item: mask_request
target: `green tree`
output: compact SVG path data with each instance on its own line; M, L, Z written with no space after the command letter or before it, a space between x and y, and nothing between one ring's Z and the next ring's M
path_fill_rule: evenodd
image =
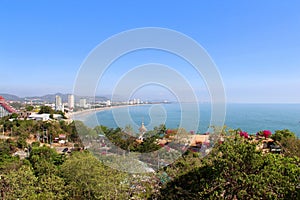
M76 132L76 134L81 136L82 137L88 136L90 131L90 129L86 126L85 125L82 121L75 121L74 124L74 130L72 131Z
M273 139L278 143L279 143L282 148L284 155L291 157L296 156L299 158L300 158L300 139L296 137L295 133L294 133L287 129L282 129L284 130L276 130L274 135L272 135L272 139Z
M23 149L27 147L27 143L26 140L27 136L26 135L22 135L18 137L17 144L18 148Z
M11 119L17 119L18 118L18 114L16 113L12 113L11 115Z
M59 155L55 150L45 146L43 147L33 147L30 154L29 159L29 160L33 167L35 174L38 176L45 174L47 175L56 174L58 166L60 166L64 161L64 155Z
M77 142L75 143L80 144L80 146L82 146L80 137L79 136L76 126L77 121L74 121L68 125L67 130L68 128L69 137L70 141Z
M33 149L34 148L40 147L40 142L38 141L34 142L33 141L31 145Z
M34 175L32 170L27 166L22 166L22 167L15 171L11 171L6 175L4 175L1 181L5 182L5 188L3 188L3 184L0 185L2 193L2 199L35 199L35 186L37 179Z
M274 134L270 137L276 141L280 141L279 142L283 139L288 138L293 138L297 137L294 135L296 134L287 129L282 129L284 130L276 130Z
M29 105L25 107L26 111L31 111L35 108L31 105Z
M49 114L53 114L54 112L54 111L51 107L47 106L41 106L39 112L37 113L41 114L45 113Z
M105 166L96 159L93 155L88 152L77 152L72 154L72 156L65 161L61 167L61 174L67 184L66 188L70 191L69 196L70 199L128 199L126 191L128 188L121 183L126 179L126 174L111 169Z
M256 150L256 145L237 136L230 137L222 144L214 149L212 153L204 159L199 167L194 168L187 172L182 172L162 188L160 192L159 199L223 199L299 199L299 176L300 172L299 163L299 158L291 158L276 154L262 154L262 152Z
M66 195L67 197L67 192L68 192L65 187L65 183L63 179L60 177L53 174L49 175L40 175L36 185L36 195L37 199L51 199L56 200L65 199Z
M154 131L158 134L165 134L167 130L167 129L165 125L166 124L161 124L157 127L154 127Z
M12 141L14 140L8 139L4 141L1 141L0 139L0 159L4 156L10 155L15 152L17 151L17 146L16 142Z

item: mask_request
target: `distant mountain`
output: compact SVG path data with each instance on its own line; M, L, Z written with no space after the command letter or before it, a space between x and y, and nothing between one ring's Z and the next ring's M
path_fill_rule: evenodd
M6 100L11 101L23 101L24 99L25 98L21 98L15 95L3 93L1 94L0 95L0 96L4 97Z
M57 93L55 94L49 94L41 96L37 96L25 97L25 100L36 100L43 101L51 103L54 103L55 101L56 94L57 95L61 97L63 102L67 102L68 100L68 94Z
M51 103L54 103L56 95L60 96L62 98L62 102L68 102L68 95L70 94L55 93L57 94L49 94L41 96L30 96L22 98L15 95L2 93L4 94L0 94L0 96L3 96L6 100L11 101L31 101L29 100L35 101L39 101ZM87 99L87 102L100 101L104 101L108 100L108 98L101 96L92 97L82 96L75 96L75 102L79 102L79 100L83 98Z
M61 97L62 98L62 102L68 102L68 95L70 94L55 93L57 94L49 94L41 96L27 97L24 98L27 100L38 100L47 102L52 103L56 102L55 101L55 98L57 95ZM83 98L87 99L87 102L99 101L104 101L109 100L105 97L99 96L94 97L80 96L76 96L75 94L75 102L79 102L79 100Z

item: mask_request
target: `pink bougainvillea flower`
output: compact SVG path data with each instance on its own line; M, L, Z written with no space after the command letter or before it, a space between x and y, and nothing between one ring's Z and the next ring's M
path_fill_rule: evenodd
M241 137L244 136L244 132L242 131L240 131L239 134Z
M265 130L263 131L263 135L266 139L267 138L272 135L271 131L269 130Z
M247 132L243 131L240 131L238 132L240 136L245 138L249 138L249 136Z

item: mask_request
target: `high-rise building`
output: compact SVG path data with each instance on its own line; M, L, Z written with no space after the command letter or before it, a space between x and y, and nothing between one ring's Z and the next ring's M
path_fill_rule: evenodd
M79 104L81 108L86 108L87 107L86 100L87 99L80 99L80 100Z
M74 95L70 94L72 95L68 95L68 104L69 110L73 110L75 105L75 102Z
M60 96L58 95L56 95L55 100L55 110L62 110L62 100Z
M111 101L109 100L106 101L106 106L111 106Z

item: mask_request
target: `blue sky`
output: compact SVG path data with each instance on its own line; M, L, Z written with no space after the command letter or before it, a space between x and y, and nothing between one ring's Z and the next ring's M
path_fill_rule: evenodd
M0 5L0 64L1 70L0 93L12 93L20 96L37 95L60 92L65 93L72 92L74 82L78 71L83 61L98 44L113 35L129 29L145 27L160 27L172 29L184 33L195 40L204 47L217 66L222 77L226 91L227 101L232 102L243 102L300 103L300 3L296 1L281 1L277 0L263 1L188 1L180 3L173 1L56 1L23 1L1 0ZM205 86L199 78L193 75L193 70L182 70L180 61L163 54L145 52L123 60L119 65L128 69L133 66L129 58L140 62L132 62L136 64L158 61L169 63L182 73L186 73L200 98L208 92L201 92ZM103 79L105 84L99 87L98 94L106 94L110 92L110 80L116 80L121 72L120 67L114 66ZM147 87L144 92L139 92L140 98L146 97L148 92L158 88ZM161 88L160 98L169 97Z

